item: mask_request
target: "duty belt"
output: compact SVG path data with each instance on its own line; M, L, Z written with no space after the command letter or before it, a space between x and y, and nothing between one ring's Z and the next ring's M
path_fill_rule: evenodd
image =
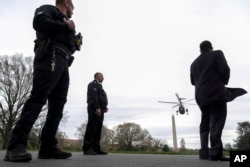
M67 51L59 47L55 46L54 47L55 53L60 56L61 56L67 60L67 62L70 58L71 54Z

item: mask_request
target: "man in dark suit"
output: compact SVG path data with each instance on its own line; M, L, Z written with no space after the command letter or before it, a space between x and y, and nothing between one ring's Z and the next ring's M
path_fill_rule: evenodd
M200 45L200 49L201 53L198 58L195 59L191 66L191 82L195 87L195 96L197 103L200 108L201 112L200 135L201 148L199 154L200 159L221 160L229 160L229 158L223 156L223 146L221 138L223 129L225 124L227 113L227 105L228 97L227 88L225 87L228 83L230 76L230 69L224 56L223 52L219 50L214 51L211 42L207 41L203 41ZM209 134L211 146L209 151L208 144Z

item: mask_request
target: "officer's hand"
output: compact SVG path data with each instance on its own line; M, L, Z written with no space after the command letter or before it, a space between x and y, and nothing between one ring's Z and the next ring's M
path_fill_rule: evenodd
M96 109L96 112L95 112L97 116L100 116L101 114L101 110L100 109Z
M64 17L64 22L68 25L69 29L74 30L75 28L75 24L73 20L68 20L65 18Z

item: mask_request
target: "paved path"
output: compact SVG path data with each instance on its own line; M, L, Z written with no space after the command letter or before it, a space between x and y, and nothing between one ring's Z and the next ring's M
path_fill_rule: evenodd
M136 154L115 154L101 155L91 156L83 155L80 153L73 153L72 158L65 160L57 160L53 159L47 160L43 160L37 159L37 152L32 152L33 160L27 163L21 163L7 162L3 160L5 153L4 151L0 151L0 167L229 167L229 162L213 161L199 160L197 155L166 155Z

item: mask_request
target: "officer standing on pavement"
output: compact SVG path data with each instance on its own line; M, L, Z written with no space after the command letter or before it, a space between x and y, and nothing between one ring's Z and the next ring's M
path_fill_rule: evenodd
M87 106L88 112L88 121L84 138L83 145L83 149L84 155L97 155L95 154L102 155L106 155L107 153L103 151L102 150L100 146L101 132L103 124L104 117L104 113L108 113L108 107L107 109L108 102L107 95L102 86L102 83L104 78L102 73L98 72L94 74L94 80L88 84L87 97L88 108Z
M56 135L60 121L63 116L63 109L66 102L69 84L69 72L68 68L71 64L74 58L72 55L76 50L80 50L81 40L82 38L80 34L76 35L75 32L75 23L70 19L73 13L74 6L71 0L56 0L56 6L50 5L43 5L36 9L33 21L33 27L36 32L35 49L34 47L35 55L34 61L33 84L31 95L24 105L21 115L12 132L12 136L8 146L6 155L4 160L14 162L29 162L32 158L31 154L26 151L28 137L32 127L47 100L48 100L48 111L46 119L41 135L41 143L37 158L44 159L48 159L52 158L57 159L65 159L71 157L71 153L64 152L57 148L57 142Z

